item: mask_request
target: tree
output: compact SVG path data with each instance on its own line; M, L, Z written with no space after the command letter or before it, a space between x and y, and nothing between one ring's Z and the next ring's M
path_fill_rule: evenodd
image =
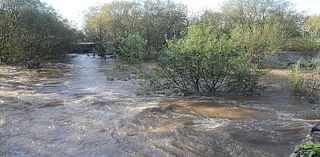
M187 11L185 6L181 4L168 1L155 1L147 0L145 1L113 1L104 5L96 12L90 12L87 17L85 27L86 33L89 37L89 38L97 43L105 43L112 40L113 46L117 49L121 49L122 40L133 34L138 34L147 41L147 52L159 51L166 47L166 40L175 37L183 37L187 24Z
M148 42L148 49L151 50L158 51L164 48L166 44L167 39L171 39L174 37L179 37L177 38L183 37L187 27L187 9L185 5L177 3L170 1L159 1L161 0L154 1L148 0L143 2L143 6L142 25L143 30L141 30L141 34Z
M107 40L108 36L107 32L108 32L109 27L107 27L111 19L107 17L108 16L98 12L99 8L97 7L92 7L86 15L86 19L85 23L86 23L85 27L85 31L86 35L91 41L95 42L95 51L97 51L100 55L104 53L105 49L104 48L104 42Z
M121 44L122 46L119 51L118 55L124 60L131 64L134 64L139 62L147 57L148 57L146 53L147 52L146 49L147 43L145 39L144 39L139 35L133 34L135 35L130 35L126 38L123 39Z
M235 25L240 25L246 29L252 30L254 26L273 25L277 25L280 33L281 31L282 38L288 39L289 38L300 36L304 20L303 16L299 13L297 13L290 2L283 0L228 0L223 7L223 12L226 16L230 17Z
M231 37L234 43L235 48L239 51L244 52L249 56L251 62L257 65L258 66L264 66L266 62L268 57L275 51L278 50L279 47L282 41L281 37L278 36L282 34L280 33L277 26L278 25L266 24L262 26L256 25L251 25L251 28L247 28L240 25L236 26L235 28L231 30Z
M87 15L87 19L85 22L85 31L88 37L92 40L99 46L98 50L99 52L104 51L104 46L103 48L104 43L111 40L113 44L116 48L120 48L122 38L126 38L130 34L136 33L139 28L138 25L138 21L140 14L138 3L129 1L113 1L108 3L97 9L99 11L91 12Z
M299 13L295 11L290 2L283 0L228 0L222 8L224 17L230 20L229 25L231 35L237 43L237 48L245 51L250 54L252 62L261 65L271 53L279 49L283 45L293 38L302 37L302 28L304 20L303 16Z
M30 67L39 66L40 62L44 62L49 60L58 58L64 55L70 49L77 39L77 31L69 26L68 22L57 15L57 13L51 8L46 6L38 0L5 0L1 2L0 9L1 12L0 16L1 20L0 27L1 35L0 42L1 40L0 51L0 63L5 64L23 63Z

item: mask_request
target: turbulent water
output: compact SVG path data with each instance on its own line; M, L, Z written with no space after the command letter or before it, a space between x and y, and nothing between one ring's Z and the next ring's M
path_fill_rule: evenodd
M143 96L143 90L140 86L141 82L135 80L129 72L118 72L115 60L89 57L84 55L73 55L66 63L60 64L63 68L30 70L9 66L0 66L0 156L156 156L192 156L229 157L281 157L288 156L296 144L300 143L303 138L309 131L311 126L319 117L320 109L317 104L310 104L302 100L298 101L290 98L288 94L282 94L278 92L266 92L262 96L242 97L194 97L184 98L157 96Z

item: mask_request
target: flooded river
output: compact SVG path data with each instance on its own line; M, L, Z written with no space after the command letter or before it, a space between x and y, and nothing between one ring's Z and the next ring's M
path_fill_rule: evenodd
M259 96L244 97L240 96L208 97L191 97L185 98L158 96L144 96L139 81L132 79L132 73L117 71L115 60L89 57L85 55L73 55L60 69L47 69L30 70L9 66L0 66L0 156L122 156L153 156L157 157L168 156L199 156L222 157L282 157L289 156L295 145L300 143L314 122L319 118L320 109L319 104L310 104L306 101L292 99L289 95L282 92L272 92L268 91Z

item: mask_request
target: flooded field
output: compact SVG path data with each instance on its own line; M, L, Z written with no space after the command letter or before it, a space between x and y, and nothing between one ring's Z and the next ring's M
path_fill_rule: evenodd
M270 88L260 96L186 97L145 96L139 81L132 78L132 74L118 71L114 60L89 57L85 55L72 55L69 60L62 64L64 68L31 70L8 66L0 66L0 156L142 156L203 156L226 157L282 157L289 156L295 145L299 144L314 123L320 120L320 109L319 104L309 104L307 100L298 100L291 98L288 92L281 91L281 84L275 85L271 83L280 81L285 72L281 71L274 71L269 73L265 82Z

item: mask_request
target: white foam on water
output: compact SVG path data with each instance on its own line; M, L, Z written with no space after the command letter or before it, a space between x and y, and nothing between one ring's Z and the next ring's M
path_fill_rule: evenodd
M206 129L215 129L221 127L227 126L229 124L230 120L226 119L209 118L208 118L204 118L206 119L197 119L193 121L196 125L200 125L202 127Z
M6 123L4 119L1 119L0 122L0 126L6 125L4 124Z
M95 91L99 88L95 87L91 87L84 89L79 89L82 91Z

